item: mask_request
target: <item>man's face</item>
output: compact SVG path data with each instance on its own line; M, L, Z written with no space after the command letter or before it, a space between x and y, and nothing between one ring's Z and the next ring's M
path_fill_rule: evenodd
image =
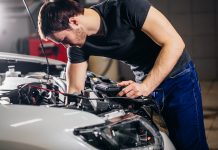
M67 49L70 46L82 47L84 44L87 36L85 32L81 26L80 28L74 29L67 29L62 31L56 32L54 33L49 36L48 35L48 39L49 39L56 43L60 43L64 45Z

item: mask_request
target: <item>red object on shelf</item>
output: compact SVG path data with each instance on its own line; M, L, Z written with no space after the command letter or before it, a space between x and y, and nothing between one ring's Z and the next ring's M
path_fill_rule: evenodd
M67 62L67 55L66 48L61 44L56 44L50 41L44 41L43 39L43 45L45 49L45 53L49 59L50 58L57 60L64 61L62 62ZM29 38L28 40L29 54L33 56L39 56L44 57L44 54L42 53L40 41L36 38Z

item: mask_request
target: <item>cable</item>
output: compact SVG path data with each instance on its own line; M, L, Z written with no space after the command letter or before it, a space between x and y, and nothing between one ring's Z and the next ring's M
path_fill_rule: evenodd
M58 94L62 94L64 95L66 94L60 91L51 90L46 88L43 88L38 86L28 85L31 87L44 90L46 91L53 92Z
M35 30L37 34L37 36L40 42L42 52L46 59L47 65L47 69L46 69L48 77L49 80L49 63L47 55L45 54L45 50L44 46L42 42L42 39L41 39L37 30L37 28L31 13L30 12L25 0L23 0L24 5L32 22Z
M125 99L126 101L126 99L135 101L142 102L146 100L146 97L145 99L143 98L136 99L138 98L135 99L126 97L112 97L98 98L88 98L86 97L73 94L64 93L65 96L70 96L82 99L89 100L98 100L113 99Z
M135 99L126 97L113 97L99 98L89 98L82 96L81 96L74 94L70 94L59 91L52 90L44 88L38 86L28 85L31 87L44 90L51 92L53 92L64 95L65 96L69 96L78 98L88 100L98 100L113 99L126 99L130 100L143 102L144 101L147 99L150 99L148 98L140 98L136 99L138 98Z

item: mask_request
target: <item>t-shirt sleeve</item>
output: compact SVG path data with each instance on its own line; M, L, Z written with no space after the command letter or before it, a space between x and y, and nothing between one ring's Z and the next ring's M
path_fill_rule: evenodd
M132 28L135 28L141 30L142 27L146 19L148 13L151 6L151 3L147 0L124 0L121 10L122 15L127 22L129 23Z
M89 55L87 54L81 49L77 47L69 47L67 50L68 61L71 63L80 63L88 60L89 59Z

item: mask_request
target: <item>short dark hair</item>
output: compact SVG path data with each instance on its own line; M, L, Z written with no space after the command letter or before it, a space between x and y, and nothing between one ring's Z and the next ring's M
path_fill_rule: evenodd
M47 36L55 32L56 32L71 28L69 26L69 18L75 16L82 14L84 14L84 7L77 2L73 0L54 0L52 1L47 1L41 6L38 17L38 30L40 37L44 39Z

